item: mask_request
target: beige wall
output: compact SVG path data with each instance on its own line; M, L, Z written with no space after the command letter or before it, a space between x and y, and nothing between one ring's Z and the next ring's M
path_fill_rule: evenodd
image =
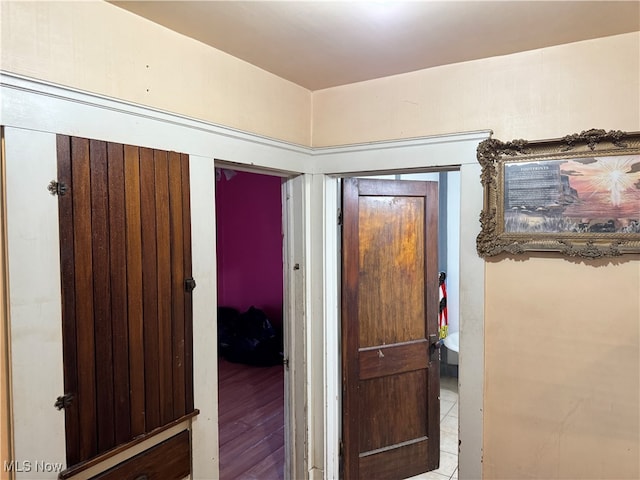
M567 479L640 478L640 421L638 412L640 384L640 255L629 256L611 261L573 261L549 254L511 260L504 258L486 263L485 360L483 466L486 479ZM640 130L640 32L501 57L453 65L320 91L313 94L313 145L322 146L484 129L491 129L500 140L553 138L591 128Z
M640 128L640 32L576 43L517 54L439 67L401 75L313 92L313 145L317 147L477 130L492 129L496 138L507 141L516 138L542 139L559 137L591 128L636 130Z
M489 263L486 269L484 467L485 478L520 479L640 479L640 397L640 255L623 260L574 262L548 254L524 260L498 259Z
M16 2L2 0L0 4L1 31L0 66L3 70L125 100L290 142L308 146L310 142L310 91L201 43L168 30L103 1L75 2Z

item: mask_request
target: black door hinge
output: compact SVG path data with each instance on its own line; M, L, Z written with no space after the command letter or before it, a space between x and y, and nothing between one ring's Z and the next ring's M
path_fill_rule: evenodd
M56 196L63 196L67 193L68 189L68 187L65 183L56 181L57 180L52 180L49 184L47 188L51 195Z
M71 393L67 393L62 396L57 397L56 401L54 404L57 410L60 410L68 408L72 404L73 396Z
M343 214L341 209L338 209L338 225L341 226L343 225Z
M186 278L184 281L184 286L185 292L190 293L196 288L196 283L194 279L190 277L191 278Z

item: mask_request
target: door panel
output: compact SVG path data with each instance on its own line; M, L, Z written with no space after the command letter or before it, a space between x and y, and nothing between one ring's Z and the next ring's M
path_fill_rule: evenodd
M394 375L387 375L361 382L359 395L360 410L369 414L360 416L360 452L368 452L420 438L427 437L426 411L422 403L425 395L426 385L425 369ZM397 406L393 409L389 409L389 404Z
M154 150L155 176L156 216L157 274L158 335L159 381L160 425L165 425L173 419L172 362L171 301L171 290L172 286L171 269L171 256L169 204L168 152Z
M184 225L183 214L183 195L170 195L169 201L170 234L171 270L171 304L174 327L171 335L173 356L179 360L172 363L173 386L173 417L182 417L186 412L185 353L185 307L184 284L182 279L186 278L184 271L185 254L184 249L185 242L183 232ZM169 192L181 191L181 167L180 154L173 152L169 152Z
M65 367L65 383L68 376L77 375L78 386L76 399L67 410L71 408L78 408L79 419L80 443L78 452L68 452L67 462L72 465L70 456L80 462L97 454L97 432L95 350L95 337L91 227L91 206L89 141L73 138L71 142L71 154L69 170L72 175L71 186L74 192L69 200L66 196L60 198L59 204L73 203L73 216L66 219L70 223L60 224L60 233L66 230L74 232L72 247L74 251L75 276L62 277L63 292L68 288L75 288L75 312L67 311L64 307L65 294L63 293L63 323L72 315L76 324L77 360L77 372L71 372ZM68 390L65 385L65 392L73 392ZM65 251L70 246L65 245Z
M174 365L178 366L184 361L185 409L185 415L194 412L193 356L193 323L192 319L193 311L193 305L191 293L184 297L184 358L178 356L174 357ZM189 180L190 176L188 155L181 154L180 168L181 172L182 192L182 197L183 271L184 278L192 278L191 222L190 207ZM180 227L176 225L176 231ZM176 268L180 268L176 263Z
M59 197L60 243L63 310L63 345L65 392L71 400L65 410L67 465L71 467L179 419L193 411L191 344L191 293L185 290L185 278L191 275L188 156L180 154L58 135L58 181L67 185L69 191Z
M129 398L130 387L129 370L129 346L127 316L127 272L126 239L125 196L124 155L123 149L119 144L107 143L107 155L108 159L109 225L110 278L112 329L113 365L114 427L114 444L120 444L126 442L131 436L131 427L130 422L131 414Z
M429 454L429 443L426 441L422 441L409 444L402 447L379 453L368 455L360 459L359 472L361 479L406 478L410 476L417 475L415 465L417 459L425 459ZM422 470L426 467L418 467ZM434 468L433 469L437 468L437 464Z
M127 283L126 298L128 310L128 335L129 355L128 359L130 391L129 401L130 407L130 424L131 436L135 437L145 432L145 395L144 358L145 354L143 324L143 293L142 280L143 276L142 261L141 220L140 167L140 152L138 147L132 146L124 146L124 171L125 207L127 268L126 273Z
M412 226L424 224L423 199L418 197L380 196L361 196L359 203L359 257L360 261L359 286L359 298L360 348L403 342L425 337L424 304L423 231ZM394 319L392 323L385 320Z
M91 140L90 145L91 234L93 273L95 367L96 371L96 392L97 452L106 451L115 445L114 425L112 329L110 278L110 259L108 217L109 204L106 142Z
M436 350L438 301L437 240L437 184L433 182L417 182L353 179L345 179L343 183L343 290L342 296L343 394L343 474L346 479L368 478L401 479L437 468L439 459L439 354Z
M80 333L76 320L75 288L62 288L63 348L64 370L64 385L65 391L80 392L80 386L78 378L77 341ZM79 426L71 430L67 429L66 436L67 463L74 464L78 462L80 457L80 445L79 428L80 422L79 409L72 405L65 409L65 424ZM58 180L68 185L72 184L71 159L71 138L63 136L57 136ZM60 249L60 265L62 278L74 278L76 266L75 261L75 251L72 247ZM73 202L59 202L59 223L68 225L73 223ZM61 245L74 245L76 229L63 229L59 231Z
M155 170L153 150L146 148L140 148L140 183L141 213L141 227L143 295L144 371L145 397L145 431L151 430L160 426L160 372L158 332L158 260L156 237Z

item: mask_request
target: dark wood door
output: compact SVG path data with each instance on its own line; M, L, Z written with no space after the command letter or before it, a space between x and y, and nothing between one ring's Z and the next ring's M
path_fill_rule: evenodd
M438 468L439 460L439 353L436 349L438 304L437 229L438 195L436 182L391 181L348 178L343 181L342 314L343 447L342 467L344 479L401 479Z
M58 139L58 181L66 185L68 191L59 197L59 216L62 296L64 382L68 403L65 409L67 463L70 467L134 439L138 439L163 426L194 412L192 376L192 300L184 281L191 276L191 245L188 155L60 135Z

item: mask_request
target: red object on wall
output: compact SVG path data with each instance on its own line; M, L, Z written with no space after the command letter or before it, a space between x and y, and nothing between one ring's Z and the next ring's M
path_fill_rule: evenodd
M275 326L282 326L283 280L283 245L282 224L281 177L225 170L217 170L216 189L216 198L218 305L235 308L244 313L251 305L263 310Z

